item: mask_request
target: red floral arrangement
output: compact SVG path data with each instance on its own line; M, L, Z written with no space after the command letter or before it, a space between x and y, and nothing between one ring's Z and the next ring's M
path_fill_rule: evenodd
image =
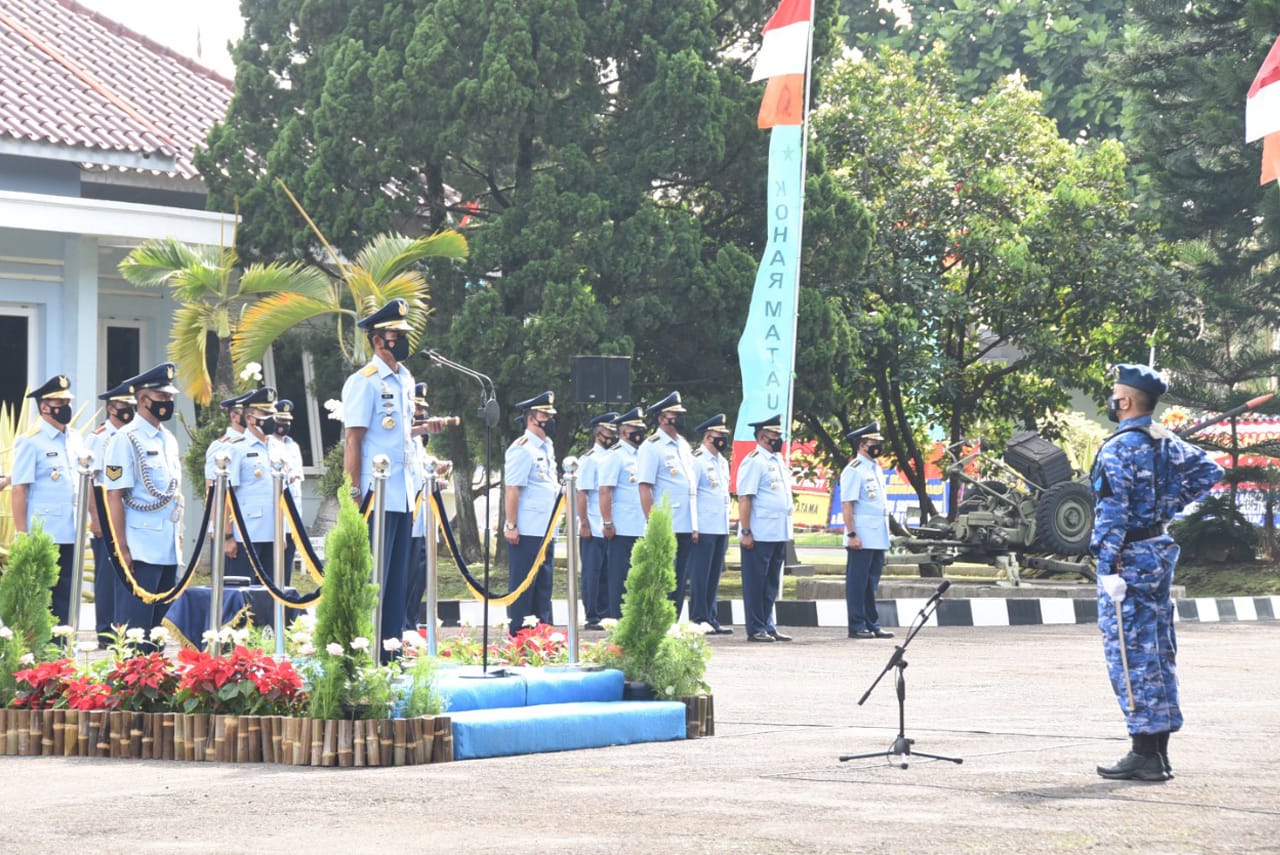
M97 682L91 677L83 676L76 679L70 679L65 682L65 707L74 710L102 710L115 709L117 700L110 685Z
M172 663L162 653L155 652L115 662L105 679L114 701L113 707L127 711L148 712L168 711L179 684L179 675Z
M237 646L229 656L217 656L185 648L178 653L182 668L178 683L177 706L182 712L245 715L286 715L297 711L305 701L302 678L288 661L278 662L258 650Z
M53 661L41 663L31 668L16 672L14 676L17 684L17 692L10 704L11 708L26 709L51 709L65 706L64 699L68 679L74 675L75 669L73 663L65 658Z

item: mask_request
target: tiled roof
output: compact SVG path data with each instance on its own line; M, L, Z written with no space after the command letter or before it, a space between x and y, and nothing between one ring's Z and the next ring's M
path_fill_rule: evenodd
M94 163L93 151L159 154L176 158L176 174L186 178L198 177L192 158L197 145L202 145L209 129L224 116L233 88L230 80L70 0L0 0L0 137L87 149L85 161Z

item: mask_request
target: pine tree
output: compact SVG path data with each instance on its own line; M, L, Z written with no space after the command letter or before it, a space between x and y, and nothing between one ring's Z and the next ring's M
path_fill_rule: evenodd
M648 678L662 641L677 619L675 608L669 597L676 584L674 566L676 542L672 527L672 515L669 503L665 499L651 511L644 535L633 547L631 567L627 577L621 617L612 637L622 650L623 669L628 678L644 680Z

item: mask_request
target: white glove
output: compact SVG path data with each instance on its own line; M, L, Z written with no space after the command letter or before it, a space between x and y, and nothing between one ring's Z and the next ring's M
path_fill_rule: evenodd
M1100 586L1111 599L1117 605L1125 600L1127 584L1122 576L1118 573L1112 573L1098 576Z

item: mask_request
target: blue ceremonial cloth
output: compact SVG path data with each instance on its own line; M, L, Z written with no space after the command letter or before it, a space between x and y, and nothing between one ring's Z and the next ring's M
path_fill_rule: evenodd
M203 648L202 636L209 628L209 612L212 592L210 587L189 587L169 608L164 621L165 626L178 635L178 641L185 646ZM254 626L274 626L274 602L266 586L224 587L222 609L223 627L243 627L251 620ZM304 612L300 609L286 608L286 622L290 623ZM285 588L286 593L297 597L297 589Z

